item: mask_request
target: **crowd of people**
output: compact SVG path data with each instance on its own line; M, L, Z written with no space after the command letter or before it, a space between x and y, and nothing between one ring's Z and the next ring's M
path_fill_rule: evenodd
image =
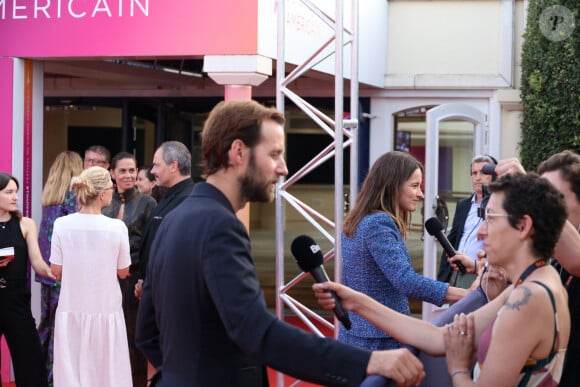
M41 196L42 216L37 239L35 223L18 212L18 179L7 174L1 174L0 219L0 229L4 234L0 240L0 301L11 295L10 303L0 303L5 314L0 319L0 334L5 336L12 356L16 381L22 386L123 385L144 387L148 385L148 362L135 345L135 332L138 301L134 294L140 271L139 263L142 240L153 213L167 188L150 187L142 194L137 183L138 168L135 156L121 151L111 159L109 151L103 146L95 145L86 149L83 160L77 152L65 151L58 154L50 168ZM26 260L32 263L36 279L41 285L41 317L37 330L30 311L30 293L27 287ZM179 149L187 165L191 157L183 144ZM14 251L9 259L4 258L5 247ZM157 179L149 177L155 186Z
M474 157L471 163L473 196L458 203L449 240L459 252L453 257L442 256L439 281L416 274L405 243L412 215L422 200L423 165L408 152L390 151L378 158L368 172L355 203L343 222L343 283L328 282L312 286L321 306L330 310L337 306L329 290L336 293L349 313L352 329L340 328L338 340L318 337L280 321L267 309L251 254L249 234L236 213L250 202L272 202L281 177L287 176L283 114L253 101L229 101L216 104L201 130L203 181L194 185L191 175L191 153L183 143L167 140L156 149L151 166L138 167L135 157L125 151L112 156L104 146L95 145L85 150L84 161L76 152L62 151L52 163L42 194L42 217L38 233L34 221L18 211L18 178L0 172L0 336L5 336L12 357L17 386L268 386L266 365L306 381L332 386L358 386L371 374L383 375L401 386L412 386L429 379L421 362L409 347L446 359L450 382L455 386L471 385L540 386L579 386L580 325L580 255L580 156L568 150L554 155L540 165L536 173L526 173L517 159L496 160L486 154ZM439 305L453 301L460 310L462 297L473 291L484 291L488 302L477 310L455 314L451 323L440 326L410 316L409 297ZM41 285L41 317L38 329L31 312L27 270L29 263ZM496 179L481 173L485 164L495 164ZM460 260L472 275L459 274L456 260ZM148 381L148 362L156 371Z
M383 306L367 295L336 283L314 284L315 294L325 308L334 308L334 301L328 297L328 289L337 293L345 308L356 313L399 340L432 355L445 355L453 385L510 386L552 386L559 382L571 327L566 291L556 271L548 263L566 220L566 207L562 196L548 181L533 174L512 174L501 178L489 186L492 194L485 210L485 219L477 233L483 240L488 262L505 269L513 284L484 306L469 314L457 313L452 324L438 327L428 322L410 317Z

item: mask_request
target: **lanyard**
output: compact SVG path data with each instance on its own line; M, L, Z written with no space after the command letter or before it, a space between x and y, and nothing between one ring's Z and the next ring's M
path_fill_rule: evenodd
M514 288L520 285L531 273L537 269L546 265L547 265L547 259L543 258L543 259L538 260L530 265L526 269L521 275L517 281L514 286Z

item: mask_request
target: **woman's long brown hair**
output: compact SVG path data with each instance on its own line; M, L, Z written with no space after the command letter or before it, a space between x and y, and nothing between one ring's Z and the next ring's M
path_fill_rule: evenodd
M410 154L397 151L392 151L384 154L376 160L364 181L354 206L344 220L343 231L346 236L352 237L360 221L367 215L378 212L388 213L394 220L402 235L406 238L411 216L410 211L402 210L399 206L400 189L417 169L423 170L422 164Z

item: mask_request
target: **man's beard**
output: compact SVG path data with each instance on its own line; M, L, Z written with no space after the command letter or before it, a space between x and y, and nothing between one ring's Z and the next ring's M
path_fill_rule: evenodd
M241 180L241 196L250 202L270 202L273 198L270 189L270 184L269 180L265 183L260 181L260 177L257 172L258 168L256 166L255 159L253 151L251 150L249 164L246 173Z

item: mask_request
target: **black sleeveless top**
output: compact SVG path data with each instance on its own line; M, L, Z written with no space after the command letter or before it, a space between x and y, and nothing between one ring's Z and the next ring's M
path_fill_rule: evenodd
M27 268L28 254L26 242L22 233L19 220L13 215L11 219L0 227L0 248L10 247L14 247L15 255L15 259L5 267L0 268L0 286L3 282L8 288L24 285L22 286L26 286L27 280Z

